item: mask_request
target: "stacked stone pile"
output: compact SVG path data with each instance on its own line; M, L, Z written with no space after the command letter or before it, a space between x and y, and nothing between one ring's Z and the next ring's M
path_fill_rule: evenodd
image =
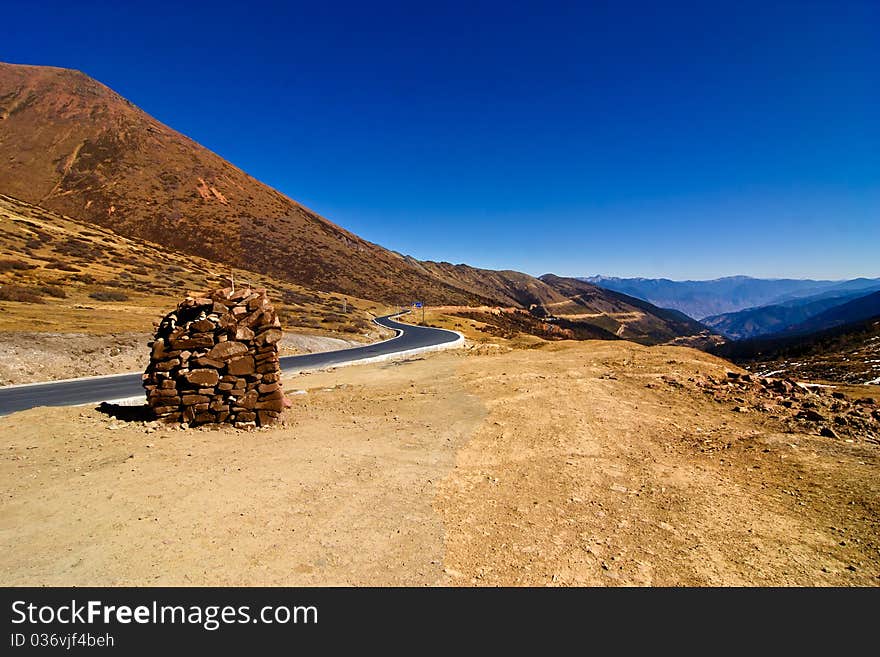
M187 297L160 322L153 342L151 360L143 379L149 405L157 419L194 425L229 422L237 427L265 426L277 422L286 403L281 386L281 376L277 343L283 337L280 322L264 288L220 288L201 297Z

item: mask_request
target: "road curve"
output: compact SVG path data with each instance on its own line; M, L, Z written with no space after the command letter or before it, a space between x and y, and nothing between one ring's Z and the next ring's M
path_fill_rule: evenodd
M12 386L0 387L0 416L39 406L60 406L84 404L139 396L144 394L140 372L116 375ZM391 319L402 313L375 318L375 323L395 331L397 335L393 338L364 346L334 351L283 357L279 360L285 373L303 371L388 356L414 350L425 350L459 341L461 336L453 331L404 324Z

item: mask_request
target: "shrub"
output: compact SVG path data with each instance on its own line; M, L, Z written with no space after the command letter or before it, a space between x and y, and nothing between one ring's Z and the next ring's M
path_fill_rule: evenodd
M128 295L126 293L116 290L99 290L89 294L89 296L94 299L101 301L125 301L129 299Z
M304 304L315 301L315 297L287 289L282 291L282 302L289 305L297 305Z
M88 274L78 274L70 277L71 280L81 282L87 284L92 284L96 282L96 279L92 275Z
M72 272L80 272L81 270L68 263L65 263L57 260L53 260L44 265L44 269L51 269Z
M65 290L61 286L57 285L50 284L46 284L38 287L39 292L55 298L59 298L62 299L67 297Z
M13 259L2 259L0 262L0 272L6 272L12 270L29 270L38 267L36 265Z
M39 296L34 289L19 285L10 284L0 286L0 300L5 301L11 301L29 303L44 303L43 299Z

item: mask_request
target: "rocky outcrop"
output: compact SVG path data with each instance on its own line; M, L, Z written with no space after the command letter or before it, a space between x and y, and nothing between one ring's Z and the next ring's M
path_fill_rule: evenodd
M264 288L220 288L201 297L187 297L159 323L152 349L151 361L143 377L148 403L157 419L194 425L217 423L231 423L238 427L264 426L278 422L286 403L282 388L277 344L282 337L281 324Z
M788 430L800 432L808 432L831 438L842 438L858 442L880 443L880 407L874 398L852 398L830 386L803 383L790 379L762 377L747 373L728 372L723 379L711 376L694 378L687 380L717 402L733 405L732 411L743 413L758 412L782 420L786 423ZM668 385L683 386L682 382L664 376L664 380Z

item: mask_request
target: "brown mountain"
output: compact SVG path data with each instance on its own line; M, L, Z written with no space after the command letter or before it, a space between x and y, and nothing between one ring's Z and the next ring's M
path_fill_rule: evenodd
M463 303L487 301L426 275L402 256L359 238L260 182L198 144L154 119L107 87L80 72L67 69L0 64L0 192L70 216L105 226L124 236L142 238L213 260L285 278L315 289L343 292L374 299L403 301L424 296Z
M0 64L0 193L103 227L130 238L144 239L186 253L273 277L314 290L339 292L365 299L395 303L421 299L433 305L491 305L531 309L541 316L575 314L574 320L596 325L623 337L652 343L700 332L700 325L683 321L647 303L570 279L540 279L515 271L492 271L448 263L420 262L361 239L255 179L192 140L162 124L107 87L80 72L62 68Z
M586 321L613 333L621 338L647 344L660 344L672 342L698 347L704 347L715 342L711 331L695 320L676 310L659 308L645 301L617 292L604 289L576 278L559 277L548 273L539 278L565 298L566 302L547 305L547 309L552 315L575 321ZM677 340L683 337L694 338L690 341Z

